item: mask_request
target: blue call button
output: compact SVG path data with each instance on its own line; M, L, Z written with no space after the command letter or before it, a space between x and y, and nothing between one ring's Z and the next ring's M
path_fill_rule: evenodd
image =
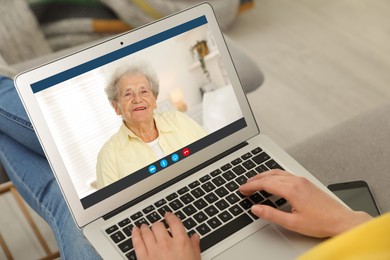
M154 174L155 173L157 169L155 165L150 165L148 169L150 174Z
M172 153L171 159L173 162L177 162L179 159L179 155L175 153L173 155Z
M164 159L160 161L160 166L163 168L167 167L168 163L168 161Z

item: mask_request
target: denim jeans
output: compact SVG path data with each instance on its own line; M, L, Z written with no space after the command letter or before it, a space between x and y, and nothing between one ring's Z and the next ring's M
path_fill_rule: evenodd
M14 185L25 200L50 226L54 232L62 259L100 259L96 252L77 227L72 217L54 176L48 163L14 86L13 81L9 78L0 76L0 160Z

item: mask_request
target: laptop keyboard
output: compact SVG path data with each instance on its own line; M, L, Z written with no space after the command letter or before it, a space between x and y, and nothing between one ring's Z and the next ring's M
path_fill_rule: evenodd
M131 238L131 232L134 225L139 227L143 224L150 225L157 221L162 221L169 228L163 217L166 211L173 212L181 219L189 235L197 232L200 236L200 246L202 252L258 219L250 210L253 204L265 204L276 208L285 204L286 200L272 195L264 191L257 192L248 197L244 196L238 191L238 187L246 182L250 178L262 172L272 169L284 169L259 147L258 147L195 181L146 207L105 230L108 235L127 259L136 259Z

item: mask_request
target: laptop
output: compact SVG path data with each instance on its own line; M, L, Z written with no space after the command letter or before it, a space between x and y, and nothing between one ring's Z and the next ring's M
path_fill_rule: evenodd
M120 35L20 74L15 79L16 86L72 214L75 222L100 255L106 259L136 259L131 239L131 230L134 225L149 224L162 220L165 211L171 211L181 218L189 235L196 232L201 236L202 259L237 259L245 252L245 259L254 259L261 255L266 258L293 258L320 242L320 240L302 236L260 219L251 213L250 208L253 204L260 203L287 210L288 202L262 190L249 197L242 196L236 189L251 177L267 170L276 168L283 169L308 178L326 192L324 186L268 137L260 132L243 89L211 6L203 3L132 31ZM107 98L104 90L113 74L125 65L146 62L153 67L159 79L160 87L155 113L181 113L204 130L203 136L181 145L174 150L159 157L136 158L145 163L108 183L98 185L96 168L99 152L103 146L123 125L121 117L117 115Z

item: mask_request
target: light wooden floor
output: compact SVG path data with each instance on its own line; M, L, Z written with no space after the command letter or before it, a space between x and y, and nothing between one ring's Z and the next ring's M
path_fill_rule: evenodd
M262 130L283 147L288 147L312 135L362 112L390 101L390 0L256 0L256 7L250 11L241 15L227 34L253 58L265 74L266 81L262 87L249 95L249 99ZM9 243L16 259L35 259L40 257L42 253L27 226L8 198L0 197L1 217L1 233L9 235ZM40 221L40 226L52 242L51 246L55 247L54 240L47 226ZM0 249L0 259L4 259L3 253Z
M232 38L255 60L264 73L266 78L264 86L248 96L261 129L283 147L288 147L312 135L362 112L390 101L390 25L388 21L390 16L390 2L386 0L298 0L294 1L284 0L256 0L256 8L240 16L228 34Z

